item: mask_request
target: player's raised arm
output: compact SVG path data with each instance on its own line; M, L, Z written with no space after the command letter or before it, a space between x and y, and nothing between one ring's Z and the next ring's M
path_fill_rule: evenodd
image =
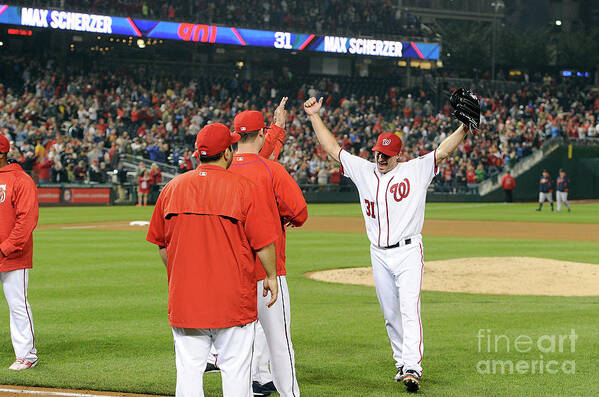
M461 88L457 88L452 94L449 101L453 109L452 115L463 124L443 141L436 150L435 159L435 165L437 165L451 154L463 140L465 136L471 129L474 134L479 127L480 117L480 103L477 96L471 91Z
M449 156L458 146L462 142L469 131L469 127L464 124L457 128L454 132L441 142L435 153L435 164L437 165L443 160Z
M276 161L284 144L285 134L285 130L284 130L287 118L287 112L285 107L288 97L283 97L280 103L274 112L273 123L265 131L265 138L264 143L259 153L261 157Z
M339 162L339 151L341 149L334 136L325 125L318 113L322 105L323 100L322 96L318 102L313 96L304 103L304 109L310 120L319 141L324 149L335 161Z
M273 120L275 125L276 125L282 129L285 129L285 126L287 118L287 112L285 108L286 102L288 101L288 97L283 97L280 102L279 106L275 109L274 114Z

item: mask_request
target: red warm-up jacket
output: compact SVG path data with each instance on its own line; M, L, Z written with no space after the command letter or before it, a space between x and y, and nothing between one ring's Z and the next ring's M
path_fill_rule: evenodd
M0 272L6 272L21 269L32 268L33 246L32 234L37 224L38 218L38 205L37 188L31 177L25 173L18 164L10 164L0 169Z

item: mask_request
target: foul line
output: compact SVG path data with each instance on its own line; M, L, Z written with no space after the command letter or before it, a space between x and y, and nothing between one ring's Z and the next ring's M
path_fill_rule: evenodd
M0 392L14 393L19 394L25 394L48 395L54 396L77 397L106 397L107 395L94 394L80 393L53 392L49 391L29 390L17 389L10 389L0 388Z

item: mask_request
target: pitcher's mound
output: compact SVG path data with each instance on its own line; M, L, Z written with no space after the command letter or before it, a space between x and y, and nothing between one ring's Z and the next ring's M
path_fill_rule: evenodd
M486 294L533 295L560 296L599 296L599 265L528 257L479 257L477 258L462 258L438 261L429 261L425 263L422 289L433 291L458 292ZM309 273L309 277L321 281L374 286L372 267L329 270Z

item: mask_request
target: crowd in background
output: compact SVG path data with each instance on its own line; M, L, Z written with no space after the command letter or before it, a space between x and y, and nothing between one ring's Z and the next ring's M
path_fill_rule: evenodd
M433 31L413 15L403 12L396 1L386 0L328 0L316 2L281 0L230 0L225 3L202 0L197 1L183 0L158 1L140 0L25 0L18 3L27 6L64 9L68 11L82 11L104 15L129 16L147 19L186 22L305 33L328 34L332 33L350 35L387 34L435 39Z
M281 96L289 96L287 136L280 160L300 184L344 183L335 164L327 159L317 142L302 108L303 101L311 96L322 95L326 98L322 117L345 150L372 160L371 149L379 133L387 131L399 134L404 142L402 161L430 152L458 125L450 116L451 108L445 100L437 106L437 99L424 91L397 87L393 79L296 76L291 82L285 78L247 81L233 78L199 77L187 79L159 74L149 75L144 67L115 71L100 68L93 71L57 65L51 60L3 58L0 62L0 131L15 143L11 154L38 183L57 182L96 183L117 182L122 176L122 161L128 154L175 166L183 173L196 165L192 155L195 135L208 122L222 122L230 126L236 113L249 108L261 110L268 122ZM476 184L530 154L550 137L562 137L569 139L595 138L599 136L599 95L588 87L583 88L549 78L538 84L524 84L512 93L491 91L481 86L477 92L481 97L483 117L480 132L467 137L452 157L443 163L435 184L435 190L452 192L473 190Z

